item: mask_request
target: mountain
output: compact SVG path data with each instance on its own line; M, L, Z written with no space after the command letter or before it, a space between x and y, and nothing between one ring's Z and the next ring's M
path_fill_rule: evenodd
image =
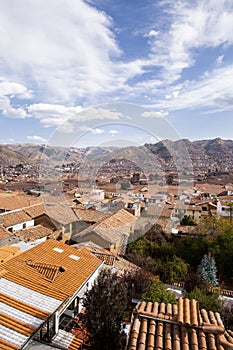
M54 147L42 145L24 144L16 144L0 147L0 157L1 165L15 165L20 163L27 164L29 163L38 164L42 159L45 164L52 166L59 164L71 164L78 165L84 162L88 163L88 167L100 166L107 163L113 159L117 160L119 163L123 160L128 160L135 164L145 171L153 172L153 170L166 167L174 170L179 161L184 168L187 162L191 162L194 170L216 170L227 171L233 168L233 141L216 138L217 139L192 141L185 139L181 139L176 141L166 140L153 144L148 143L143 146L131 146L119 148L115 147L88 147L84 148L66 147Z
M173 141L167 140L161 141L155 144L145 144L145 148L146 147L160 158L162 162L168 163L173 161L171 155L177 154L181 158L185 161L184 154L188 155L189 159L192 163L194 169L208 170L228 171L229 169L233 169L233 140L223 140L220 138L215 138L217 139L205 140L191 141L184 139Z
M5 166L13 165L14 166L18 164L30 164L31 162L31 160L26 156L17 151L10 148L6 146L2 145L0 145L0 165Z

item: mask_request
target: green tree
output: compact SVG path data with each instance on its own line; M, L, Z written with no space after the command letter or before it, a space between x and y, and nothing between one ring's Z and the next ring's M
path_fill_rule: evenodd
M233 209L233 202L229 202L227 205L230 216L230 222L232 223Z
M191 266L196 269L199 264L200 264L201 258L202 256L208 252L209 242L208 243L208 238L204 235L197 235L199 236L192 237L186 236L188 237L183 237L177 242L176 249L176 255L183 259L186 262Z
M202 282L203 282L208 285L217 286L218 286L217 273L217 268L215 263L215 259L212 257L210 253L207 255L206 253L204 256L201 261L201 262L197 269L197 272Z
M211 244L210 249L212 254L215 258L215 259L221 279L224 279L228 284L232 284L233 282L233 267L232 269L233 263L233 231L232 227L228 227L227 229L217 236L217 237Z
M176 304L176 299L174 294L167 290L166 289L165 285L160 281L159 280L155 280L153 284L147 289L145 293L142 294L142 299L146 301L153 302L159 302L159 303L163 302L167 304L168 303Z
M199 301L199 305L200 309L205 309L209 311L218 312L220 312L222 308L222 302L217 294L210 294L206 293L204 289L198 287L194 287L196 288L191 292L186 294L186 297L190 299L195 299Z
M185 215L180 222L181 225L188 226L195 226L197 225L193 219L190 215L186 216L188 215Z
M160 277L161 281L165 283L171 284L175 282L180 282L185 280L188 272L189 266L185 261L178 257L174 255L172 258L168 258L164 260L159 259L154 261L154 270L153 272Z
M85 323L92 336L92 344L96 350L115 350L121 349L120 340L120 332L122 320L127 307L127 289L126 284L122 283L122 279L115 274L113 274L108 270L102 270L100 273L91 290L86 293L82 304L86 307Z

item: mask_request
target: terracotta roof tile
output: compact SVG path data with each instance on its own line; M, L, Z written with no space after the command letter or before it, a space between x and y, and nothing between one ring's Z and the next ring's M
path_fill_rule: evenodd
M50 239L21 254L0 266L8 271L4 276L4 278L49 296L62 300L68 296L72 295L91 273L94 270L101 264L101 260L100 260L94 256L87 250L85 248L78 250L53 239ZM52 283L42 274L34 268L26 263L31 260L46 265L44 266L53 265L60 266L66 271L60 274ZM79 257L77 261L72 258L73 255Z
M46 214L46 209L44 204L42 203L38 203L40 204L36 204L29 206L23 208L23 209L30 217L35 218L40 216L44 214Z
M0 240L7 238L8 238L12 235L11 234L7 229L0 225Z
M0 314L0 349L20 349L24 343L43 323L55 310L78 290L82 287L83 284L97 268L101 267L102 262L88 251L85 248L78 250L55 240L49 239L1 265L0 276L0 283L1 287L0 298L1 309ZM69 349L72 350L77 349L81 345L82 341L76 337L71 336L72 340Z
M44 226L40 225L37 225L32 227L20 230L15 232L14 235L15 236L22 238L26 241L32 241L45 237L49 237L54 235L54 231Z
M1 214L0 215L0 220L6 228L18 224L32 220L31 219L31 217L22 210L18 209L20 210L16 210Z
M199 309L197 300L179 299L178 301L178 306L161 303L150 303L142 302L138 304L132 318L132 325L128 343L128 350L143 350L161 349L170 350L225 350L233 347L233 332L225 330L221 318L219 314L209 311Z
M5 211L10 211L23 208L29 206L33 204L39 203L43 200L40 198L36 198L32 196L17 194L17 195L13 193L0 193L0 209L7 210Z
M75 207L72 208L78 219L79 220L87 222L96 223L98 223L110 217L110 214L99 211L92 209L82 209Z

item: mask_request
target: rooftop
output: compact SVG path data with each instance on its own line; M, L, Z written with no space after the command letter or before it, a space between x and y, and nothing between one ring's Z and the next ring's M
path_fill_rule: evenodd
M1 214L0 215L0 220L6 228L18 224L26 222L31 220L31 217L27 214L21 209L17 209L17 210L12 211Z
M224 326L219 313L205 310L199 310L199 306L197 300L192 300L179 298L178 305L166 304L162 303L140 302L135 309L132 319L132 325L128 345L128 350L152 350L156 349L177 350L216 350L233 349L233 332L225 330Z
M102 263L98 258L94 256L85 248L78 250L52 239L50 239L44 242L6 262L1 265L0 276L0 349L18 349L22 347L47 318L57 310L67 298L73 295Z

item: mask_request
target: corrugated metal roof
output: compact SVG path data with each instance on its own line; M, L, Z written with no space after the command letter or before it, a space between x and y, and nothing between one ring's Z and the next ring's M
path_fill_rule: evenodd
M25 336L21 334L20 333L6 327L0 324L0 339L2 339L9 343L18 346L16 347L21 347L27 339L27 336Z
M46 312L47 312L51 313L55 311L57 307L61 304L61 301L55 299L33 290L20 285L20 284L15 283L8 280L4 278L0 278L0 292L8 296L16 299L23 302L26 301L28 305L35 307Z
M1 302L0 303L0 307L1 313L12 317L17 320L24 322L26 324L31 326L35 328L39 327L43 322L43 320L29 314L25 312L19 310L13 307L8 305Z

